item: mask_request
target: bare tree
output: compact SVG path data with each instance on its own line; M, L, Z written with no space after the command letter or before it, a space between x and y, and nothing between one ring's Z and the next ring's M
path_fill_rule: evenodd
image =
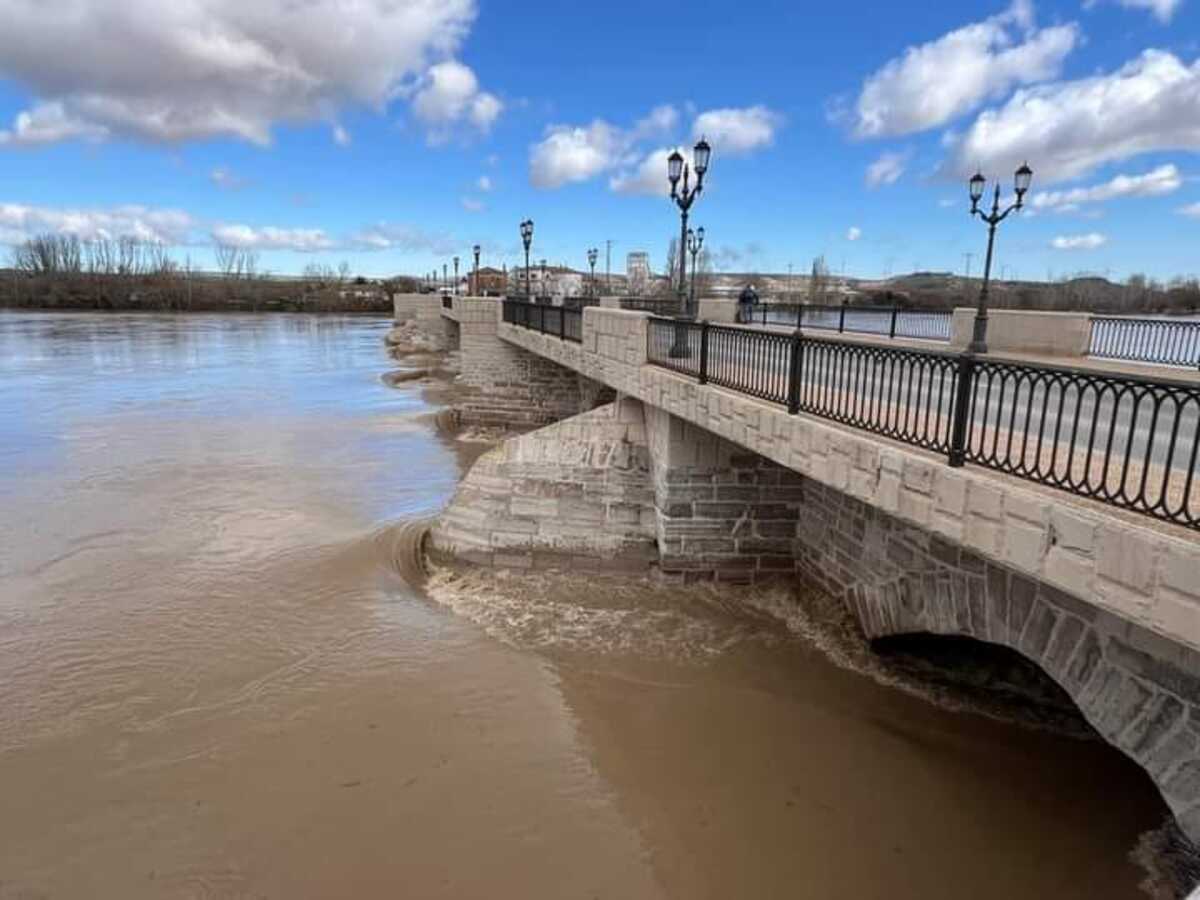
M343 260L338 267L338 284L341 285L345 284L348 280L350 276L351 268L347 261Z
M239 265L240 257L240 248L230 244L218 241L214 245L214 255L218 270L227 280L236 277L235 269Z
M693 275L696 285L695 290L697 298L706 296L711 292L714 280L713 276L714 270L711 255L708 249L702 249L697 256L696 270Z
M679 256L679 243L678 238L672 237L669 242L666 259L666 273L667 283L669 290L678 290L678 280Z

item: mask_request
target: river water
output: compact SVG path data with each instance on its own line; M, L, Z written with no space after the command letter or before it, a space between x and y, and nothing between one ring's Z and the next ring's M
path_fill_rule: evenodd
M1141 836L1161 825L1167 812L1146 776L1105 745L951 709L833 662L814 640L751 607L748 596L561 577L436 572L425 591L408 586L394 560L403 523L435 512L448 500L470 454L433 427L434 394L416 381L389 387L380 376L400 366L383 350L388 321L359 317L42 314L0 313L0 857L0 898L764 898L1139 897L1144 871L1128 859Z

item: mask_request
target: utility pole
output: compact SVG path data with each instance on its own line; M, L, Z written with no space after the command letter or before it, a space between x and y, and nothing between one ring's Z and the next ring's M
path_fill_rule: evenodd
M971 252L967 252L963 254L965 261L965 277L969 279L971 271L971 265L974 254Z

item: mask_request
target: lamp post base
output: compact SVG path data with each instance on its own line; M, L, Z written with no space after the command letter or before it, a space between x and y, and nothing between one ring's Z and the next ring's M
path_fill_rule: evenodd
M687 358L691 355L687 337L689 320L684 317L676 317L675 321L674 336L674 341L669 353L669 357L675 359Z
M967 352L974 355L985 354L988 352L986 341L986 337L988 321L985 313L977 313L973 323L973 329L972 338L968 345Z

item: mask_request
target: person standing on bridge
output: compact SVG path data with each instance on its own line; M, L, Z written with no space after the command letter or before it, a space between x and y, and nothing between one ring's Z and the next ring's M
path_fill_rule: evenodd
M738 319L741 324L749 324L753 323L754 307L758 304L759 300L754 284L750 283L743 290L740 294L738 300Z

